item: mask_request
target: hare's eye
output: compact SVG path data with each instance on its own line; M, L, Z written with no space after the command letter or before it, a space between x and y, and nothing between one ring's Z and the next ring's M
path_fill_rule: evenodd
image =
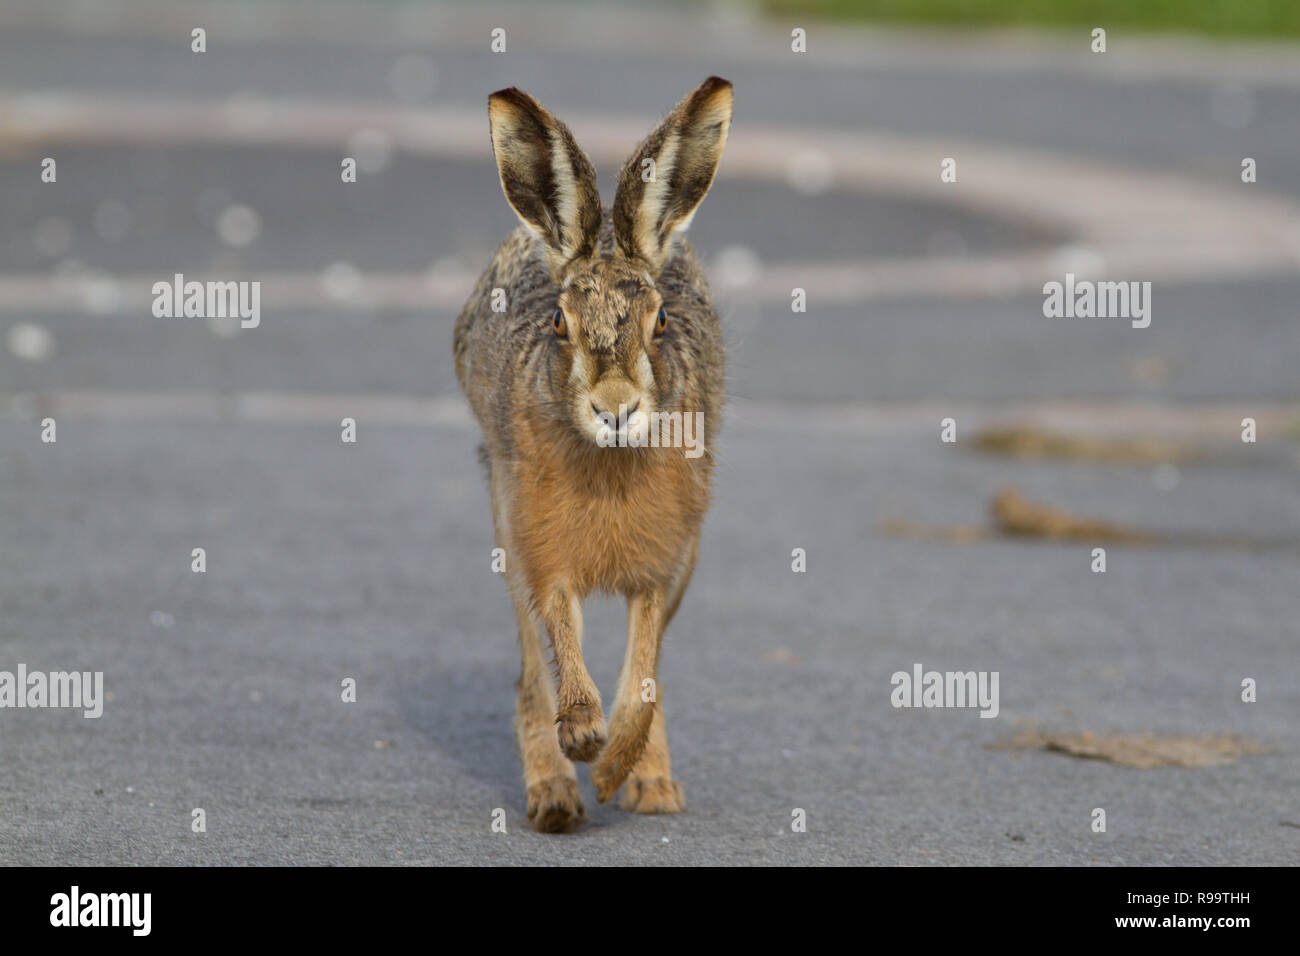
M552 324L556 337L563 338L567 337L567 326L563 311L559 309L554 312Z
M658 313L656 325L656 333L661 333L666 330L668 319L666 308L661 306Z

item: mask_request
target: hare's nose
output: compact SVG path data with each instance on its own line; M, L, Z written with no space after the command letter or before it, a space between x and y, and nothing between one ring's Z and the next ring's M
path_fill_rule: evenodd
M591 401L590 404L592 410L595 415L600 416L607 414L613 415L613 413L608 413L598 405L595 401ZM638 410L640 405L641 399L638 397L626 411L626 415L630 416Z

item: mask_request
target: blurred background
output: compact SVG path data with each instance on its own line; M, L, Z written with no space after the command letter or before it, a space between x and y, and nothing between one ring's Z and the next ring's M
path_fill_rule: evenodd
M1300 715L1295 629L1300 542L1300 57L1300 10L1284 2L1050 3L1033 0L446 4L349 0L45 0L0 3L0 668L103 670L110 698L99 722L54 712L0 712L0 862L199 863L692 862L733 863L1249 863L1294 860L1300 764L1286 742ZM517 84L567 122L594 161L607 203L623 158L673 104L710 73L736 84L735 123L719 177L691 227L728 334L730 404L720 441L718 492L696 581L666 642L663 677L674 759L691 811L679 820L638 820L587 801L594 823L574 844L528 835L510 727L517 658L512 607L490 564L491 515L451 357L451 326L479 273L517 221L500 193L485 121L487 94ZM1143 770L1036 750L991 751L1017 733L1239 736L1272 751L1212 767ZM915 663L1002 672L1001 717L891 709L889 676ZM1152 283L1152 323L1043 317L1043 285L1066 276ZM178 272L188 280L261 281L261 321L153 317L151 287ZM608 697L624 643L621 607L604 601L588 611L588 664ZM490 811L506 806L518 839L491 843ZM1123 824L1093 835L1087 813L1114 806ZM791 807L809 809L809 833L788 833ZM1259 704L1239 701L1244 677L1260 679ZM202 838L188 830L196 806L214 821ZM358 679L357 703L339 702L342 678ZM1090 570L1098 542L1110 549L1106 574ZM357 420L356 445L339 441L342 418ZM194 547L206 548L208 571L190 571ZM57 420L57 443L40 441L44 418Z

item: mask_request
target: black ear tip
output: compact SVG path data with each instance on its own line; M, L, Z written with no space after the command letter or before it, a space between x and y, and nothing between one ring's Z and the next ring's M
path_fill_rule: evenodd
M732 85L728 80L715 75L709 77L698 86L689 96L689 101L697 108L707 104L722 105L724 102L728 104L733 100Z
M531 106L534 102L529 95L517 87L512 86L495 92L488 97L489 107L499 104L526 108Z

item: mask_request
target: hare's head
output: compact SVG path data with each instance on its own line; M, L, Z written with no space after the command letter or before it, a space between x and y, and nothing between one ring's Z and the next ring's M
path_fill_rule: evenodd
M732 84L713 76L683 100L638 148L621 173L612 209L613 251L600 252L602 213L593 167L567 128L531 97L514 87L494 94L488 100L493 145L505 196L525 226L536 236L556 291L532 319L545 334L537 381L539 410L550 417L565 420L587 439L602 444L644 426L653 412L684 410L699 357L693 354L695 329L685 315L673 316L676 309L699 309L703 291L684 302L659 284L676 236L685 229L711 185L726 141L732 113Z

